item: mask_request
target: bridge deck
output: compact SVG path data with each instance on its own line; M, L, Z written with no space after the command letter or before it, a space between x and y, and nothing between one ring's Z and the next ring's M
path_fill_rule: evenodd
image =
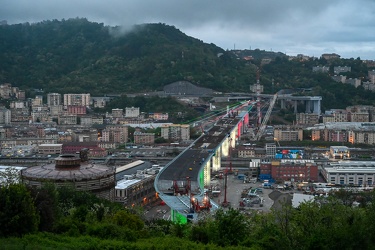
M163 171L159 176L159 180L172 180L170 181L179 180L186 180L188 176L192 180L198 180L198 175L202 167L202 164L213 154L216 147L220 145L224 138L228 136L231 131L237 124L241 119L237 117L233 117L231 118L223 118L208 131L203 135L193 144L189 148L185 150L170 163Z

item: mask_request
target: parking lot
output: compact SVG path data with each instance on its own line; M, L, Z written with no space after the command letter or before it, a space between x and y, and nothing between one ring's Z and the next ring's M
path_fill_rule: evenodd
M237 209L252 209L264 211L269 211L274 203L274 201L268 195L275 190L271 189L267 189L263 188L260 182L252 183L248 183L241 180L235 175L227 175L227 188L226 201L229 202L229 207ZM224 189L225 183L225 178L212 181L214 184L220 186L220 195L216 197L212 197L213 201L221 206L225 200L225 193ZM252 189L253 191L249 196Z

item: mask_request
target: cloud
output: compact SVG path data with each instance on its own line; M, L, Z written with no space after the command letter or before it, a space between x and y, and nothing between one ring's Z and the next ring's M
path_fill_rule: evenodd
M101 22L107 25L114 26L119 25L130 28L135 24L155 22L160 22L175 26L187 34L209 43L213 43L225 49L230 49L235 46L240 49L249 48L272 49L276 51L309 54L325 53L327 49L331 49L345 57L357 57L375 59L375 36L373 32L375 28L375 1L371 0L316 0L312 1L290 0L236 0L232 1L222 0L125 0L82 0L78 1L66 0L15 0L3 0L0 17L10 23L37 22L44 20L84 17L91 21Z

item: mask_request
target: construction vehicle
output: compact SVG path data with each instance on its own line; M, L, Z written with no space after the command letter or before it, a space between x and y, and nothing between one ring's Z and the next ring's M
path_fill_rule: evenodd
M210 199L207 194L204 194L203 198L201 202L199 202L197 198L193 197L192 196L191 201L192 209L195 211L193 212L209 211L212 206L210 200Z

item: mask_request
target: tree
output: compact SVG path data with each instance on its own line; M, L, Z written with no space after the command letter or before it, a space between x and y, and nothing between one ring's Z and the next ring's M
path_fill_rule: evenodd
M244 215L237 210L231 208L226 211L222 210L218 210L215 215L215 219L217 228L217 244L222 246L237 245L244 240L249 233L247 220Z
M25 185L21 184L9 184L11 185L1 187L0 190L0 236L4 237L11 236L21 236L30 233L36 232L38 229L39 221L40 219L33 201L30 194Z

